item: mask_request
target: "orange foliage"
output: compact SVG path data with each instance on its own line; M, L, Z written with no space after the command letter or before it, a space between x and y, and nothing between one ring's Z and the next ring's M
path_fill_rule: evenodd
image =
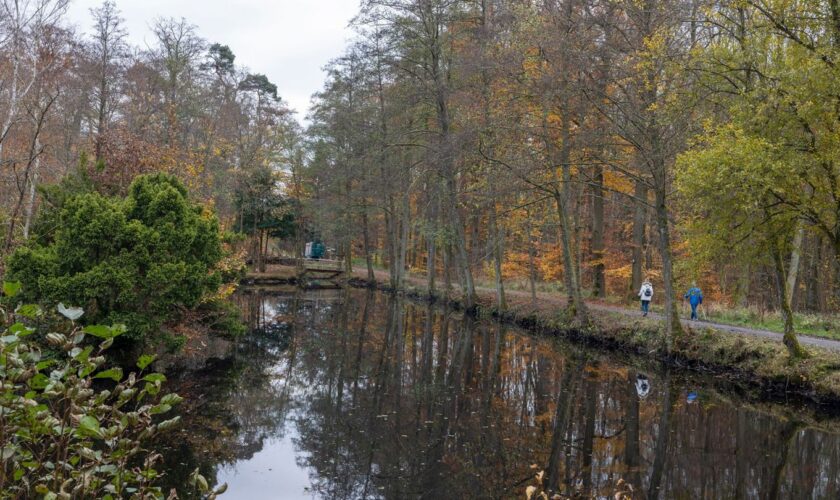
M546 281L558 281L563 279L562 252L562 245L556 244L546 245L544 251L539 255L538 262L538 269L540 270L541 278Z
M106 194L123 196L134 178L142 174L158 172L166 172L174 175L184 182L190 191L194 193L206 192L212 180L205 172L203 161L197 152L183 152L171 147L157 145L133 134L124 128L118 128L109 132L102 145L102 163L96 163L92 157L87 157L86 169L89 177L101 192Z
M519 278L526 278L530 275L529 266L529 258L527 252L508 252L505 257L502 267L502 274L504 279Z

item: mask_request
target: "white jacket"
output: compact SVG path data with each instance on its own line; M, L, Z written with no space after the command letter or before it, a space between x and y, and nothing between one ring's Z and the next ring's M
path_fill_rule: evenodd
M638 295L642 300L646 300L648 301L652 300L653 296L653 288L651 284L646 282L647 283L643 283L639 292ZM650 291L650 295L646 297L645 291L649 289Z

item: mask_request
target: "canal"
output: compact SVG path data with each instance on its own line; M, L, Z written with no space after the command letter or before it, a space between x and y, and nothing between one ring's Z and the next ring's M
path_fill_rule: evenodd
M523 498L531 485L567 497L612 497L619 491L633 498L840 498L840 417L800 403L778 404L746 396L713 378L670 371L641 359L611 355L523 332L508 326L465 318L459 313L366 290L328 290L315 292L249 291L236 296L251 332L196 366L171 369L169 387L184 396L182 433L167 443L164 467L167 485L181 489L191 471L198 467L214 484L229 483L225 499L358 498Z

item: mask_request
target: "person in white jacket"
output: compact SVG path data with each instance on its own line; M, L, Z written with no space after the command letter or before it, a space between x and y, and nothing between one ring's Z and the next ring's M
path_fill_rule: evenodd
M640 298L641 302L641 309L644 317L648 315L650 303L653 297L653 289L652 285L649 280L645 280L642 285L638 294Z

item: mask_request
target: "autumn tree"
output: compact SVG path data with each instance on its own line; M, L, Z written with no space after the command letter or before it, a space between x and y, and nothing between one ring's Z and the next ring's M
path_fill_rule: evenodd
M413 81L425 104L433 113L435 120L434 127L429 130L434 136L434 140L426 146L431 148L435 156L434 165L441 180L442 198L446 212L453 241L455 261L462 286L465 304L471 310L476 302L475 283L468 253L465 226L459 199L460 184L457 157L458 152L453 124L452 85L452 52L458 33L459 22L466 12L466 3L460 0L367 0L363 3L359 22L382 27L386 45L395 48L389 55L387 61L394 69Z
M119 93L114 87L119 84L125 61L128 56L128 46L125 40L127 34L119 11L113 1L106 1L99 7L90 10L94 20L94 32L88 49L91 54L90 76L93 82L91 100L91 127L95 136L94 157L97 162L102 161L102 150L108 126L115 111L119 98Z
M794 330L791 302L792 289L787 278L790 273L797 273L798 262L789 271L785 264L790 253L799 251L792 247L798 224L797 216L778 205L774 191L791 185L791 165L783 150L757 137L748 135L730 125L710 132L689 152L680 157L678 186L685 201L695 252L705 257L732 259L734 255L741 262L768 262L775 274L777 295L784 322L784 343L792 357L802 357L808 355L797 340Z

